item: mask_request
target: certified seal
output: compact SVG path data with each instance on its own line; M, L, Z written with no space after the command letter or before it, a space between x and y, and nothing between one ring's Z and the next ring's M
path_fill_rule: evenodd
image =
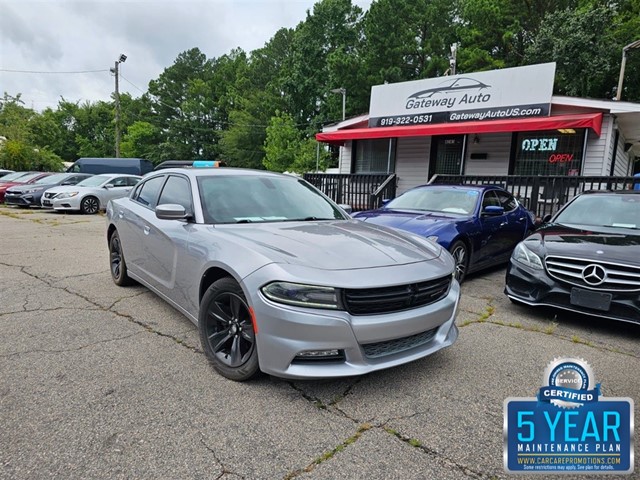
M596 385L593 372L589 364L584 359L566 358L557 358L550 362L544 372L543 385L538 395L539 402L551 403L557 406L567 408L576 408L588 403L597 401L600 394L600 384Z

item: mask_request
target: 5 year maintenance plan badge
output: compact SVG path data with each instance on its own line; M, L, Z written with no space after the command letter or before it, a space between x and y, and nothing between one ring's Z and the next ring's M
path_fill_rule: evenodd
M634 411L632 398L606 398L601 395L600 384L596 384L592 368L585 360L572 358L558 358L551 361L544 372L543 383L535 398L507 398L504 403L504 468L507 473L515 473L630 474L634 469L633 439Z

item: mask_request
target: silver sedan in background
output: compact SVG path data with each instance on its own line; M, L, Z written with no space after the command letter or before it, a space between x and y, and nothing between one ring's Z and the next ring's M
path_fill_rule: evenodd
M142 177L134 175L118 174L103 174L90 177L72 186L62 186L49 189L42 194L41 203L42 207L58 210L80 211L85 214L95 214L105 209L108 201L129 195L133 187L139 182Z
M128 197L110 201L107 207L107 238L112 278L121 287L135 280L148 287L197 324L205 355L220 374L237 381L249 379L260 370L279 377L292 378L342 377L362 374L417 360L452 344L459 334L454 323L460 292L451 255L441 247L415 235L353 220L339 207L303 179L268 172L226 168L222 169L170 169L147 175Z

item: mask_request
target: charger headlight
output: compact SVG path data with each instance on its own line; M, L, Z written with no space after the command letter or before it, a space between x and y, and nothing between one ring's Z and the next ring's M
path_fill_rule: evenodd
M540 257L525 246L524 242L520 242L515 248L512 254L512 259L522 264L534 269L541 270L543 269L542 261Z
M332 287L309 285L277 281L265 285L261 290L264 295L270 300L279 303L290 305L314 308L332 309L337 310L342 308L340 300L339 290Z

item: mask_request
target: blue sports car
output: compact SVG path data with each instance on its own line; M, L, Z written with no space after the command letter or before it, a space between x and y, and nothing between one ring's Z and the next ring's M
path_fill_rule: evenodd
M380 209L355 213L353 217L366 222L406 230L436 242L450 251L456 261L456 277L461 282L468 273L508 261L514 247L534 229L534 215L526 209L508 191L496 186L424 185L410 190L387 203Z

